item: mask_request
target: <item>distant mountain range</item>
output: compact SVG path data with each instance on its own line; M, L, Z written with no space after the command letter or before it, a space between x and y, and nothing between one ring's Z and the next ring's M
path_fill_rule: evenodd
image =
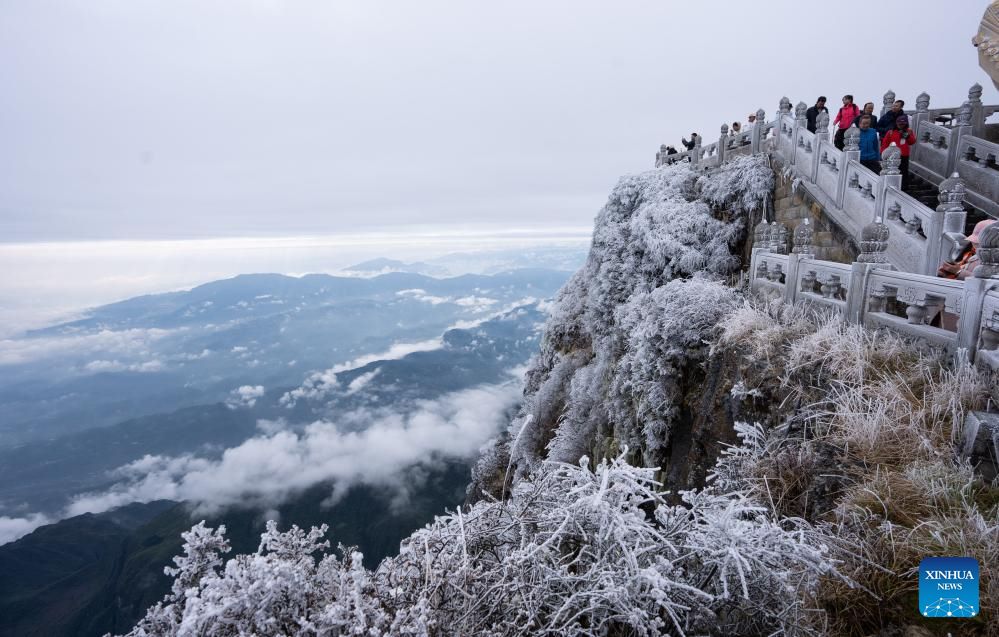
M551 296L567 278L567 273L558 270L526 269L490 275L468 275L444 279L406 273L393 273L366 279L311 274L299 278L268 274L246 275L202 285L188 291L144 296L96 308L83 319L42 329L0 344L0 449L149 415L173 411L181 407L225 401L233 390L243 385L271 387L298 384L310 371L347 363L359 357L386 351L395 345L437 339L450 327L482 320L506 308Z

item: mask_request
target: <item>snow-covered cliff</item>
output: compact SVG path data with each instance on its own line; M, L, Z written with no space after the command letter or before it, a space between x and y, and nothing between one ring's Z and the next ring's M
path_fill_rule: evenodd
M521 412L484 452L472 479L469 507L441 517L403 542L399 554L369 572L349 547L331 553L321 530L280 532L271 525L256 553L224 561L225 534L198 526L186 535L186 554L178 558L173 594L151 610L132 635L325 634L438 635L862 635L902 630L920 620L913 612L914 569L925 554L963 554L979 557L983 571L982 616L999 612L999 489L983 483L952 454L966 410L980 406L994 386L967 365L949 369L913 344L796 308L746 299L736 283L748 227L772 188L772 172L762 157L746 157L703 175L679 165L623 178L598 216L589 260L559 294L527 382ZM960 635L996 635L998 622L965 620ZM938 620L933 630L953 628Z

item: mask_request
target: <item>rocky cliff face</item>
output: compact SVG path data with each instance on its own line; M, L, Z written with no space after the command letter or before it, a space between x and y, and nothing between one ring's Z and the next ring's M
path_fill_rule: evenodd
M227 635L240 632L314 634L367 632L389 635L438 634L709 635L713 636L801 635L850 637L953 634L999 637L999 487L985 483L953 453L966 413L997 393L995 380L890 333L873 332L799 307L748 299L735 283L753 212L773 190L773 173L763 158L746 156L704 175L682 164L622 179L597 218L589 261L558 294L539 352L527 375L523 405L505 433L484 452L474 472L467 508L440 517L402 542L399 553L368 572L355 552L329 553L323 529L279 531L271 523L257 553L222 562L228 546L223 529L194 528L187 535L172 595L153 608L130 635ZM981 613L974 619L923 621L916 611L916 569L926 555L976 556L982 567Z
M597 218L588 262L559 293L540 351L527 377L524 406L508 433L480 463L471 493L474 500L482 490L498 496L503 489L503 478L527 474L544 459L575 463L583 454L596 459L617 457L625 448L632 463L662 468L666 485L673 490L700 486L725 442L735 442L733 424L739 415L729 393L741 373L739 360L722 357L708 358L708 343L718 321L742 300L737 291L721 283L740 268L752 212L761 210L773 188L774 176L763 157L740 158L709 174L698 173L684 165L622 178Z

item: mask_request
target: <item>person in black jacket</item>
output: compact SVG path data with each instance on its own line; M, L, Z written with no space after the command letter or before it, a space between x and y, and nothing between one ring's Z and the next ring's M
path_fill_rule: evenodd
M860 128L860 121L865 115L871 117L872 129L876 123L878 121L873 114L874 106L874 102L866 102L862 111L853 121L852 125Z
M828 110L825 105L826 103L826 96L820 96L817 100L815 105L809 108L806 112L807 130L813 133L816 131L816 121L819 113L824 112L828 113Z
M904 114L903 108L904 104L904 100L896 100L891 109L881 116L877 123L876 127L880 138L883 138L890 131L896 129L896 121L899 116Z
M682 143L688 150L692 150L696 146L696 142L699 135L695 132L691 134L690 142L686 138L682 138Z

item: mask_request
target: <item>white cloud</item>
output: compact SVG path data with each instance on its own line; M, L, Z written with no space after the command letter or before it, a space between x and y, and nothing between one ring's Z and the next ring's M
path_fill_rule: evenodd
M16 518L5 516L0 516L0 545L15 541L39 527L54 521L44 515L35 513L37 514L31 514L26 517Z
M379 368L375 370L361 375L350 382L347 388L347 395L355 394L369 384L371 380L379 374L381 370Z
M35 362L58 356L97 354L103 356L112 355L141 357L150 355L149 348L156 342L166 337L176 330L152 329L105 330L76 333L47 337L34 337L0 340L0 365L11 365Z
M115 372L119 371L150 372L160 371L163 367L163 363L155 359L138 363L127 364L116 359L112 360L98 359L85 364L84 369L89 372Z
M383 360L396 360L415 352L436 350L441 348L443 344L440 338L416 342L395 343L383 352L361 356L323 371L312 373L303 383L300 387L285 393L280 400L281 404L293 407L298 399L310 399L315 400L322 399L340 386L336 375L342 372L358 368L371 363Z
M478 311L484 311L499 302L495 299L473 295L455 299L454 303L460 306L472 308L476 309Z
M406 467L443 458L471 457L500 429L508 409L520 398L520 383L513 382L452 393L434 401L418 401L405 411L362 409L346 414L339 424L321 421L313 423L299 433L286 430L256 437L225 451L218 461L188 456L174 457L148 456L118 469L114 474L123 480L106 492L79 496L67 510L67 515L102 511L130 502L165 498L192 502L200 513L213 513L230 506L271 507L313 485L333 481L339 493L355 482L392 485Z
M260 385L254 386L245 385L231 391L230 396L226 401L226 405L233 409L241 407L253 407L257 399L263 396L265 392L264 387Z
M397 295L411 298L415 300L436 305L452 301L449 297L441 297L428 294L425 290L416 288L397 291Z

